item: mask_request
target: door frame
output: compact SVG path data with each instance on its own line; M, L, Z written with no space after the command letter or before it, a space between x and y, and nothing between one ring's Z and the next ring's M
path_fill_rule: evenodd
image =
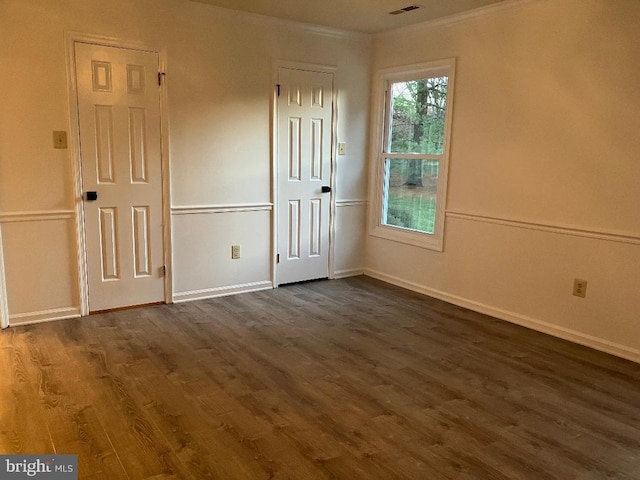
M2 222L0 222L0 329L4 329L9 327L9 314L7 297L6 284L5 270L4 263L3 244L2 233Z
M329 201L329 225L328 278L335 279L335 224L336 196L335 192L336 178L336 167L335 162L337 150L337 116L338 94L336 86L336 78L337 66L273 59L272 64L272 82L273 86L271 100L271 124L272 196L271 201L273 206L272 225L272 249L271 278L274 289L278 286L277 278L278 264L277 258L278 250L278 223L279 213L278 200L279 193L278 184L278 100L277 84L278 80L278 70L282 68L332 74L332 96L330 165L330 183L331 191Z
M77 248L78 282L80 301L80 315L85 316L90 313L86 237L82 182L82 164L80 145L79 112L77 97L78 91L76 79L75 56L75 43L81 43L154 53L158 55L160 71L166 72L167 53L165 48L155 48L139 42L123 40L119 38L95 35L76 32L65 32L65 51L67 71L68 96L70 117L69 118L69 145L73 166L73 178L76 244ZM161 161L163 244L163 258L166 269L164 280L164 303L173 303L171 224L169 136L168 109L168 97L165 75L159 93L160 109Z

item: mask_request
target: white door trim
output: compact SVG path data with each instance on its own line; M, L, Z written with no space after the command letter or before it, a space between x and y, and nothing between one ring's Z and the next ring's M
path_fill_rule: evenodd
M330 184L332 190L330 194L329 233L329 256L328 275L330 279L335 278L335 256L334 252L335 242L335 224L336 196L335 192L336 180L336 172L335 161L337 149L337 105L338 95L335 78L338 67L334 66L274 59L272 63L272 83L273 87L271 101L271 137L272 183L272 196L271 201L273 205L272 224L272 260L271 277L273 288L277 287L278 222L279 209L278 204L278 141L277 134L278 112L277 92L278 72L279 68L286 68L307 71L333 74L332 90L331 141L330 163L331 167Z
M3 329L7 328L9 325L9 315L7 298L6 285L6 281L4 263L3 247L2 232L2 226L0 223L0 328Z
M85 231L85 217L83 205L82 168L79 139L80 140L78 103L75 62L75 43L85 43L111 47L152 52L158 54L161 71L166 72L166 50L154 48L138 42L127 41L117 38L66 31L65 36L65 53L66 59L69 108L69 141L70 153L73 161L74 202L80 305L80 314L84 316L89 315L88 269L86 260L87 254ZM166 303L173 303L171 227L169 164L168 117L168 101L165 77L160 88L161 142L162 198L163 236L163 253L166 270L164 281L164 295Z

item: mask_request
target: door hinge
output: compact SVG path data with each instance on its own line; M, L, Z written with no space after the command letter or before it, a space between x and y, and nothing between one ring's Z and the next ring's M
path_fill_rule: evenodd
M280 263L280 255L279 252L276 256L276 263Z
M279 84L276 85L277 96L280 97L281 85Z
M158 85L160 86L162 85L162 81L163 77L167 74L164 72L158 72Z
M162 268L162 276L166 276L167 272L167 268L166 265L163 265Z

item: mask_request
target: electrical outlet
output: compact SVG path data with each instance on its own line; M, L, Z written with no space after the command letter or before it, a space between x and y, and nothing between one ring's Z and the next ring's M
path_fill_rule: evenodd
M232 259L240 259L241 255L241 249L240 245L232 245L231 252L232 250L231 255Z
M573 291L573 295L579 297L584 298L586 297L587 281L582 279L576 279L578 278L574 279Z
M53 143L54 149L67 149L67 135L66 131L54 131L53 134Z
M346 144L343 142L339 142L338 145L338 155L345 155L346 153Z

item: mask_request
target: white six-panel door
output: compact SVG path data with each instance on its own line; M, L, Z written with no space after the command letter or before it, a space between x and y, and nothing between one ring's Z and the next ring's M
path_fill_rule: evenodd
M162 217L161 141L160 132L160 90L157 82L159 57L156 53L87 44L75 43L75 53L85 225L88 277L89 309L93 311L159 302L164 300ZM94 192L98 199L90 200L90 192Z
M282 284L327 277L329 272L329 242L330 194L321 188L331 186L332 102L333 74L285 68L278 68L278 79L280 93L277 100L277 134L278 176L277 204L278 208L277 229L277 249L279 258L276 277L278 284Z

